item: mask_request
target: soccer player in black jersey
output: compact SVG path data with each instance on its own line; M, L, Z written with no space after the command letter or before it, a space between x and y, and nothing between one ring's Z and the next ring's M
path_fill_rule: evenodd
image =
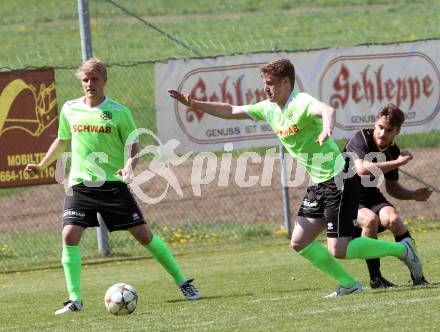
M424 187L413 190L406 188L399 183L399 175L398 168L407 164L413 157L409 151L400 151L399 147L393 143L394 138L398 135L405 118L403 113L395 104L388 104L380 109L373 129L361 129L350 139L345 147L344 152L352 153L357 174L363 177L360 192L360 198L357 222L359 227L357 236L376 238L378 233L387 229L393 233L396 241L400 241L406 238L412 238L407 227L399 217L393 205L386 199L377 186L374 175L384 174L386 191L392 197L402 200L409 200L424 201L428 200L432 192L429 188ZM379 258L366 260L370 276L370 284L372 288L391 288L396 286L381 275ZM412 277L414 285L428 284L424 277L417 281Z

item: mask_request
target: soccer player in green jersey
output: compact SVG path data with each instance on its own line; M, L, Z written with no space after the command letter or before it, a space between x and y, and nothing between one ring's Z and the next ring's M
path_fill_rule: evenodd
M139 149L137 139L131 139L136 128L133 118L129 109L106 96L103 91L107 80L106 66L98 59L89 59L80 66L76 73L81 82L84 93L83 97L66 102L60 113L58 135L39 164L28 164L25 170L32 174L39 173L55 161L71 146L72 154L69 181L72 191L65 198L62 221L63 225L62 237L63 241L62 260L69 295L69 299L55 314L60 315L84 310L80 285L81 261L79 242L86 227L98 227L97 213L101 214L109 231L128 230L135 239L148 250L172 277L188 300L196 300L201 297L199 292L183 274L166 244L149 229L139 208L127 185L133 178L133 170L136 166ZM126 157L125 150L130 151Z
M223 119L249 119L266 121L277 135L287 151L305 167L313 182L308 188L299 210L291 240L291 247L316 267L339 282L339 287L327 297L334 297L361 292L362 288L359 282L351 276L335 258L346 259L366 259L387 256L394 256L399 258L405 263L416 278L422 278L422 266L410 240L397 243L363 237L352 239L354 233L358 207L359 187L359 179L357 175L348 176L348 167L331 135L335 119L335 110L311 96L294 90L295 72L293 64L287 59L270 62L261 68L261 76L268 99L252 105L237 106L218 102L207 102L194 99L176 90L167 90L170 96L188 107L193 108ZM327 248L315 240L318 234L327 226Z

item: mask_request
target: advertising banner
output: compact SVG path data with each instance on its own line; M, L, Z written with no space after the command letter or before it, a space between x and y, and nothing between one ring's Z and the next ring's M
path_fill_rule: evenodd
M221 151L227 141L233 143L234 149L247 147L270 146L278 145L278 140L267 123L248 120L223 120L184 106L168 96L167 89L176 89L197 99L222 102L238 105L252 104L265 99L264 91L259 69L263 64L278 59L287 58L294 64L296 72L295 89L305 92L334 107L337 111L334 138L348 138L358 129L373 126L378 109L388 103L395 103L405 112L406 120L401 134L427 132L440 128L439 112L440 104L440 73L438 68L440 63L440 40L427 41L392 45L359 46L347 48L337 48L303 52L283 52L228 56L223 57L185 60L171 60L165 63L155 63L157 125L159 137L164 142L176 138L180 143L176 150L178 153L208 151Z
M53 165L45 169L41 174L32 177L24 171L27 164L41 161L53 140L57 137L58 124L54 74L54 69L41 69L39 70L17 71L0 73L0 145L1 149L0 160L0 188L51 183L55 183L55 166Z

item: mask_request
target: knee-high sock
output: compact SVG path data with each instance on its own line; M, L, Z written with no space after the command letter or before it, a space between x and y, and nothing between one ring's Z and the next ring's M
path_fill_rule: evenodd
M370 259L366 259L366 263L369 271L370 279L371 280L373 280L379 277L381 277L380 264L380 259L378 258L374 258Z
M308 260L316 267L320 270L338 281L341 285L350 286L355 286L356 281L345 269L330 253L321 243L314 241L306 247L299 252L300 255Z
M182 273L178 265L171 252L167 246L158 236L154 235L150 243L145 246L146 248L152 255L164 268L173 278L179 286L184 283L187 279Z
M69 294L69 299L75 301L82 301L80 285L81 265L80 246L70 246L64 245L62 253L62 260L61 260L64 270L67 287Z
M350 241L347 247L346 255L345 259L367 259L383 257L388 256L394 256L400 258L405 252L405 246L401 243L379 240L366 237L360 237Z
M408 237L414 240L409 232L410 231L406 231L405 233L399 236L394 236L396 242L400 242L401 241L405 238Z

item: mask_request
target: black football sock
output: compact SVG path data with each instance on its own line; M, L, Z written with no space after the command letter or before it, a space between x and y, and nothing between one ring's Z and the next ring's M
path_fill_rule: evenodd
M403 234L398 236L394 236L396 242L399 242L403 240L403 239L408 237L414 240L409 232L410 231L407 231Z
M379 277L381 277L380 266L380 259L378 258L375 258L371 259L367 259L366 261L369 272L370 278L370 280L373 280Z

